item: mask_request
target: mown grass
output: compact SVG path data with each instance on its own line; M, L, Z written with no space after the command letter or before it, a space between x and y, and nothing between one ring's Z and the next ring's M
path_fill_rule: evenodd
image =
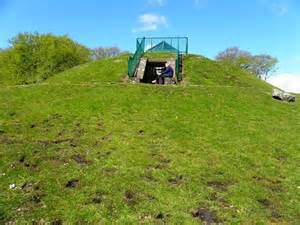
M298 224L300 215L299 179L300 145L300 104L286 104L273 100L269 92L269 86L244 74L235 83L225 78L218 80L216 76L233 72L208 61L209 66L195 56L186 57L186 70L187 84L197 84L197 86L168 86L132 85L124 83L123 79L126 72L126 56L82 66L55 76L47 84L24 87L0 87L0 190L0 221L24 224L54 222L68 224L194 224L211 221L227 224ZM211 80L201 77L203 73L213 66L220 72L211 74ZM9 184L16 184L17 189L9 190Z

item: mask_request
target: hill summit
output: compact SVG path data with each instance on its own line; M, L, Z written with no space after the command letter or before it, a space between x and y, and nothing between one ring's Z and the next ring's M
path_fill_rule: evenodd
M0 91L0 190L0 222L22 224L32 223L75 224L158 224L162 223L177 224L221 223L226 224L297 224L300 210L299 185L299 156L300 112L299 103L285 104L271 98L272 86L233 66L217 62L198 55L184 56L183 81L178 85L165 86L144 84L131 84L127 77L128 55L97 61L79 66L54 76L42 83L24 86L1 86Z

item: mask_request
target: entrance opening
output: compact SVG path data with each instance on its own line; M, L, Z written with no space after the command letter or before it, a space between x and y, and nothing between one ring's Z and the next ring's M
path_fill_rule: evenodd
M158 73L159 75L165 66L166 62L167 61L152 61L148 60L146 66L144 76L142 80L140 81L143 83L152 83L152 81L157 79L158 75Z

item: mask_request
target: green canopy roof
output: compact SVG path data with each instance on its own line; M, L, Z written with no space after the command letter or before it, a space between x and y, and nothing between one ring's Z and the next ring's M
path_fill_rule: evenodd
M146 51L153 52L177 52L178 50L169 44L165 41L163 41L161 42L148 50Z

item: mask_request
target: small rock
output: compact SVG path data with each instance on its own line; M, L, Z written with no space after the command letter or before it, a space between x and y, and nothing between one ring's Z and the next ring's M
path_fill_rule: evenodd
M272 95L273 98L279 100L287 102L295 102L296 100L296 96L293 95L289 93L276 89L274 89Z
M10 184L9 187L9 189L13 190L17 188L17 185L15 184Z
M22 186L21 189L25 191L26 192L30 192L33 188L33 184L29 182L25 182Z
M75 179L71 179L73 180L68 181L66 185L64 186L67 188L76 188L78 186L79 180Z

